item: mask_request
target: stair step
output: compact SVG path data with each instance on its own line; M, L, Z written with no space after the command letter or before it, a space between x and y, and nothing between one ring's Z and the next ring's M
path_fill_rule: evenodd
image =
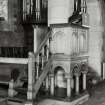
M25 105L23 104L24 102L24 101L14 98L9 98L7 102L8 104L9 105Z
M19 94L16 95L16 96L12 98L10 96L8 99L8 104L11 105L24 105L23 102L24 104L27 100L27 95Z
M19 87L15 88L15 92L16 91L19 93L23 94L27 94L27 88L26 88Z
M22 77L20 80L24 82L28 82L28 77Z

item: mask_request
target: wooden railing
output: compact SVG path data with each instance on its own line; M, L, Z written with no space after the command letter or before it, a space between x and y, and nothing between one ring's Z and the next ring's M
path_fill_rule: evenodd
M47 11L48 5L47 7L48 3L47 5L47 0L23 0L23 22L26 23L47 23Z
M0 57L14 58L27 58L28 56L28 49L25 47L0 47Z
M33 100L35 99L38 92L40 88L48 73L51 69L50 68L52 63L51 62L50 46L50 42L52 30L51 32L51 29L49 33L48 33L43 41L39 47L39 48L35 54L30 53L29 57L30 55L30 57L28 65L28 86L27 99L29 100Z

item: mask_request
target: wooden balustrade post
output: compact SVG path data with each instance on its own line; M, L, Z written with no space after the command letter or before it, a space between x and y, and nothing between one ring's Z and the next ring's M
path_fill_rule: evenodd
M41 61L42 65L41 69L43 70L44 66L44 56L45 58L44 52L44 48L42 48L42 54L41 58L42 56Z
M34 65L35 61L34 63L34 57L33 53L29 52L29 56L28 65L28 85L27 98L28 100L32 100L33 98L33 82L34 76L33 78L34 73L34 69L35 69Z
M34 33L34 53L38 52L37 51L38 42L37 37L37 32L38 26L33 25Z
M40 20L40 0L38 0L38 9L37 7L38 11L38 20Z
M49 58L49 51L50 43L48 38L47 45L47 61Z
M37 62L36 69L36 81L39 77L39 63L40 63L39 59L39 55L38 53L36 64Z

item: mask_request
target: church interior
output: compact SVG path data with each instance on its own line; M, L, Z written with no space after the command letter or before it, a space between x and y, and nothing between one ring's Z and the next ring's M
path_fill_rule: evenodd
M105 90L105 85L99 85L100 83L104 84L105 74L105 12L105 0L0 0L0 101L1 105L3 105L2 102L7 103L4 105L85 105L84 103L88 101L91 97L93 87L99 86ZM96 105L94 104L85 104L88 105Z

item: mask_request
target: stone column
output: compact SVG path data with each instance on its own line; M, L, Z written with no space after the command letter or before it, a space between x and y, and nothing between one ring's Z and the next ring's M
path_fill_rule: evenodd
M71 97L71 76L68 72L66 75L67 81L67 96L68 98Z
M50 92L53 97L54 95L54 74L50 74L51 83L50 86Z
M76 93L78 96L79 92L79 81L80 73L75 73L74 76L75 74L76 82Z
M86 77L87 71L82 71L83 77L83 90L86 90Z
M49 79L47 75L46 80L46 91L50 90L49 89Z
M74 80L72 76L71 81L71 87L73 90L74 86Z

